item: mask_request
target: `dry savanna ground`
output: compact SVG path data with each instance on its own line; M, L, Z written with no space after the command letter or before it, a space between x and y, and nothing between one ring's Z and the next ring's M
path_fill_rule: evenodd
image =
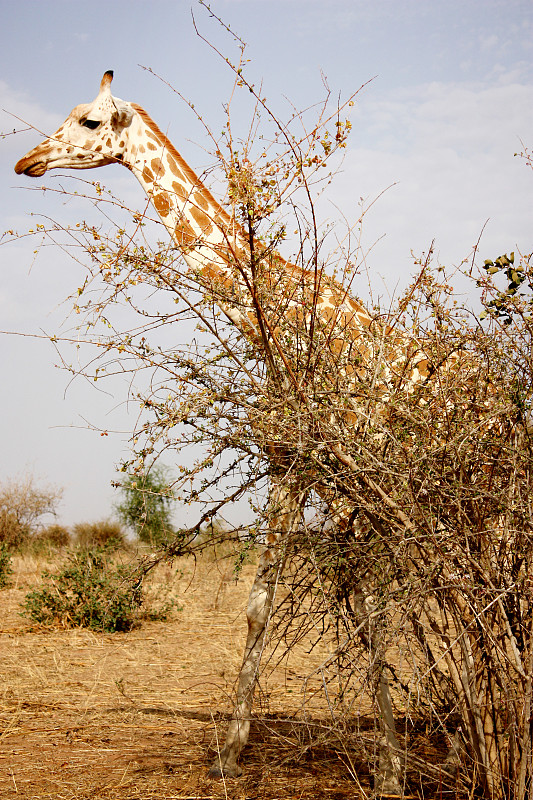
M326 643L308 655L304 641L289 657L276 665L274 658L262 681L249 744L242 757L243 776L223 782L208 779L207 772L225 732L242 655L246 625L244 610L255 567L246 566L236 582L227 563L206 557L159 567L151 590L167 592L170 587L181 607L165 622L147 622L126 634L102 634L83 630L41 629L20 615L20 603L29 589L39 584L41 571L51 565L30 556L15 558L11 585L0 592L1 680L0 723L0 798L135 800L191 798L356 798L368 796L372 785L367 769L347 750L317 741L329 725L327 700L322 691L310 699L305 714L301 711L302 679L328 655ZM306 686L307 696L321 686L318 678ZM310 730L315 734L313 747L308 746Z

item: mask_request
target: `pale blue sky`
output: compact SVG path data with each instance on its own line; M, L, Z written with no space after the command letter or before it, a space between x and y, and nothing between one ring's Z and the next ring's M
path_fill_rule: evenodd
M339 182L332 188L324 214L357 217L360 196L368 203L390 184L396 184L374 207L363 230L367 247L376 242L366 264L378 294L408 282L412 250L419 255L435 237L440 260L455 265L470 252L488 218L480 249L482 259L518 248L532 250L533 175L514 154L523 143L533 147L533 5L515 0L452 1L264 0L214 0L214 8L248 44L249 70L279 114L287 113L290 101L301 108L322 97L322 73L333 91L346 96L371 78L376 78L359 97L352 116L353 133ZM237 51L231 40L200 6L179 0L81 2L77 0L1 1L2 25L0 56L0 107L44 131L53 131L75 104L93 100L103 71L115 69L114 94L143 105L195 168L205 163L203 132L191 113L165 85L138 66L150 67L190 99L216 130L232 79L222 61L196 36L191 19L191 6L202 34L231 56ZM67 523L109 516L113 499L110 484L124 449L131 418L124 411L125 390L114 386L114 398L53 368L58 359L49 342L3 334L0 349L2 393L0 481L32 471L37 479L65 488L61 516ZM26 241L0 248L0 330L31 334L56 332L69 310L61 301L78 285L82 271L66 254L48 249L32 264L32 245ZM13 163L41 138L34 130L0 139L2 230L15 227L21 232L33 224L29 212L48 214L72 223L89 212L81 202L67 202L35 190L39 186L75 186L53 172L36 181L14 175ZM132 176L118 166L101 172L97 176L134 206L143 197ZM121 429L123 434L103 438L87 429L87 421L96 427ZM23 125L3 112L0 127L4 133Z

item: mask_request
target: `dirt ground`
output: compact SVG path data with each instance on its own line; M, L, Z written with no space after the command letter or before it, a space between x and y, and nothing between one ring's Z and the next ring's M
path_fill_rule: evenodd
M309 704L306 720L299 714L301 677L309 672L310 658L320 662L326 651L308 656L303 648L287 663L277 667L262 686L249 744L242 756L243 776L223 782L207 778L208 769L223 738L232 705L235 678L241 662L246 624L244 609L254 570L247 566L238 582L230 581L228 568L205 558L196 568L189 561L178 564L183 574L175 576L175 567L163 567L156 580L173 585L181 608L166 622L148 622L126 634L97 634L84 630L39 630L20 615L20 603L29 589L37 584L45 564L32 557L16 559L12 585L0 592L0 798L140 800L251 798L358 798L368 796L371 780L363 767L352 778L349 758L326 746L305 751L305 726L327 724L327 708L321 692Z

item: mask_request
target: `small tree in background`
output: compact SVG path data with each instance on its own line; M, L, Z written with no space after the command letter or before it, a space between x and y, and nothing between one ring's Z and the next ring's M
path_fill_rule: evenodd
M69 529L65 526L57 523L53 523L44 528L37 537L38 543L54 548L59 548L68 547L71 542L71 537Z
M16 548L37 535L43 528L42 518L48 514L55 515L57 507L62 495L62 490L50 486L36 487L33 476L28 476L22 479L10 481L0 485L0 541L10 548Z
M167 470L160 466L155 466L148 473L137 475L128 475L118 487L124 499L116 506L116 510L122 522L132 530L140 541L153 545L161 544L166 541L174 534L174 530L171 519L173 506L175 499L169 485Z

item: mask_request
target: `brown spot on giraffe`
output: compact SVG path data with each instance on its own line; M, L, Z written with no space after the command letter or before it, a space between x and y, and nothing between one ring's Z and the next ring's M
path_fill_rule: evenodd
M354 322L357 322L357 317L355 312L349 312L341 311L338 316L338 324L345 328L349 329L353 328Z
M293 321L300 324L304 323L305 317L305 313L302 308L295 305L288 308L285 314L285 319L288 321Z
M183 173L179 168L176 160L169 155L167 155L167 161L170 169L172 173L182 181L185 181L185 177Z
M331 350L334 354L338 356L344 351L345 347L345 341L342 339L336 338L331 340L330 345Z
M147 142L147 148L152 151L154 151L157 149L156 146L153 142ZM145 152L145 149L143 145L142 148L141 152Z
M163 175L165 171L164 166L160 158L154 158L151 162L151 167L153 171L156 178Z
M143 173L142 172L143 177L146 182L153 182L154 178L154 177L151 171L147 165L144 166Z
M209 204L205 197L201 193L197 191L194 195L193 199L196 204L201 208L206 211L209 207Z
M216 267L215 267L213 263L208 263L202 267L201 271L204 276L213 281L227 288L231 288L232 284L232 280L230 276Z
M190 213L193 218L198 224L201 228L204 233L207 234L211 233L213 229L212 223L209 217L200 209L192 206Z
M415 364L421 377L425 378L429 376L429 362L427 358L423 358Z
M161 216L168 216L172 206L171 202L167 193L163 192L153 196L153 202L156 209Z
M325 305L320 305L320 309L321 315L328 323L335 324L338 315L335 308L329 304Z
M238 262L245 262L249 261L250 255L249 251L245 248L235 247L233 251L235 258Z
M181 184L174 180L172 184L172 188L175 193L181 200L186 201L189 199L189 195L185 188Z
M175 227L175 235L178 245L187 247L191 245L196 241L197 237L194 230L185 217L182 216L177 223Z

